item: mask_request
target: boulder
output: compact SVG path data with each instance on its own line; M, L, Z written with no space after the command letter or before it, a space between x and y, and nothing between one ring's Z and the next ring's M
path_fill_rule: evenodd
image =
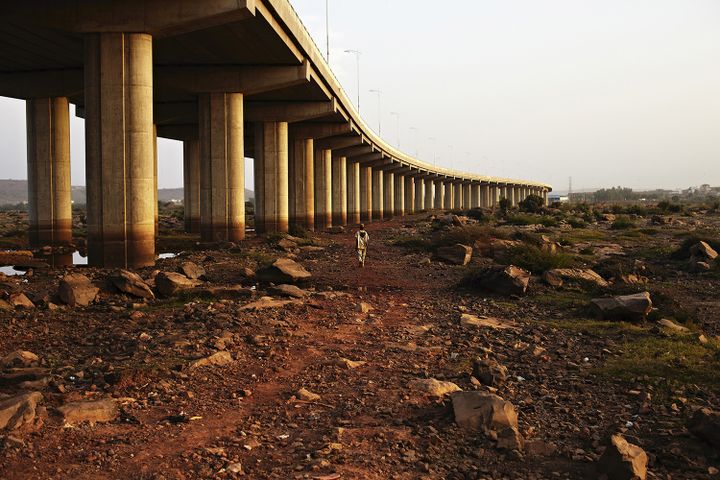
M641 292L643 293L605 298L596 298L591 300L591 308L597 317L604 319L610 319L636 321L643 321L652 309L652 302L649 292Z
M483 384L489 386L498 387L504 383L508 376L508 369L494 360L488 359L476 359L473 364L473 376Z
M249 288L244 287L241 285L229 285L227 286L212 286L193 288L192 293L201 296L210 297L217 300L224 299L248 299L254 297L255 291Z
M192 280L196 280L201 278L205 276L206 272L204 268L200 266L193 262L188 261L181 264L179 268L180 273L184 274L188 278Z
M706 408L702 408L697 410L690 419L687 425L690 432L699 438L714 446L720 453L720 412L711 410Z
M4 369L9 368L18 368L16 367L24 368L37 366L39 362L39 357L32 352L20 350L16 350L6 355L0 359L0 368Z
M99 289L91 283L90 279L81 274L69 274L61 279L58 292L58 295L63 302L70 306L87 306L96 299Z
M486 316L479 317L474 315L462 313L460 320L460 325L467 327L488 327L494 329L515 329L518 327L511 322L510 322L492 317L484 317Z
M15 308L24 309L32 309L36 307L33 303L24 293L19 292L17 293L10 294L8 299L8 303Z
M0 401L0 430L4 429L10 431L16 430L22 427L32 425L35 420L37 412L38 404L42 402L44 396L39 392L32 392L11 397Z
M109 276L109 280L119 291L138 297L148 299L154 299L155 296L150 287L138 274L120 268Z
M487 290L506 295L515 294L522 294L526 292L531 275L528 271L518 267L511 265L506 267L494 267L486 270L477 280L479 286Z
M438 248L436 253L438 258L452 264L464 266L468 264L472 256L473 251L472 247L460 244L457 244L452 246Z
M207 357L202 358L195 361L190 364L189 368L193 369L201 367L210 366L221 366L229 364L234 361L231 354L226 351L219 351Z
M367 363L364 361L355 361L342 357L330 361L330 364L346 369L355 369L362 366Z
M605 288L609 286L608 282L604 280L601 276L591 269L578 269L567 268L563 269L555 269L546 271L543 275L543 280L550 285L556 287L560 287L567 283L572 283L587 286Z
M286 238L282 238L277 242L277 246L281 249L287 252L291 252L295 251L298 247L298 244L295 242Z
M256 272L257 279L264 282L270 282L279 284L296 283L309 279L311 275L303 266L292 260L287 258L280 258L271 265L261 269Z
M497 395L478 391L454 392L451 396L455 421L462 429L480 431L487 434L495 431L499 448L516 449L522 449L523 439L518 430L518 417L514 406Z
M704 259L708 260L713 261L718 258L718 252L713 249L709 244L701 240L700 242L692 246L690 250L691 255L700 261Z
M180 291L190 289L197 285L198 281L187 278L185 275L173 272L160 272L155 278L155 282L157 290L160 294L166 297L171 296Z
M301 304L302 302L295 300L282 300L274 299L271 297L260 297L257 301L249 303L240 308L240 310L259 310L277 308L281 308L288 305Z
M609 480L645 480L647 473L647 465L648 459L647 455L643 449L626 441L621 435L612 435L610 443L598 462L598 470L606 475Z
M269 292L276 295L289 297L296 298L303 298L307 296L308 292L294 285L282 284L270 288Z
M64 423L68 425L73 425L88 422L92 424L109 422L117 418L119 414L119 410L116 401L111 399L103 400L70 402L58 408L58 410L63 416Z
M296 397L301 400L311 402L319 401L321 398L321 396L308 390L305 388L300 388L296 393Z
M415 393L421 395L435 397L442 397L450 393L461 391L460 387L453 383L430 378L431 379L417 379L409 382L408 387L411 390Z

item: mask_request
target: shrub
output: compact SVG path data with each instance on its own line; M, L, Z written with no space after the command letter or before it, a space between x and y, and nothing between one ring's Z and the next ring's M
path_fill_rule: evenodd
M567 220L567 221L570 226L574 228L584 228L587 226L586 222L582 219L572 217Z
M554 218L549 216L534 216L530 215L519 214L507 217L507 223L511 225L529 225L540 224L546 227L551 227L556 226L560 223Z
M473 246L476 241L481 240L488 243L492 238L509 238L509 233L501 231L489 226L473 225L466 225L466 226L454 228L443 232L436 236L429 246L432 248L438 248L444 246L449 246L457 244L461 244L469 246Z
M474 219L480 222L484 222L488 221L488 220L483 209L479 208L475 208L468 210L463 214L469 218Z
M543 250L537 246L533 245L524 244L513 247L509 251L508 258L511 264L521 267L534 273L539 274L551 269L572 267L576 262L576 258L568 254L560 253L553 253Z
M528 196L518 204L521 211L532 213L536 213L540 212L543 208L544 204L544 200L542 197L533 194Z
M511 203L509 199L508 199L504 197L499 200L498 205L500 212L501 216L506 216L508 211L511 207Z
M611 228L615 230L621 230L633 228L637 225L627 216L620 216L612 223Z
M682 212L683 208L681 204L675 204L665 200L658 203L657 207L661 212L668 213L678 213Z

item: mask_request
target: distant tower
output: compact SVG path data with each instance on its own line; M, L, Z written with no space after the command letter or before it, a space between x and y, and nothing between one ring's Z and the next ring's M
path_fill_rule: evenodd
M569 179L568 197L569 199L572 193L572 176L570 176Z

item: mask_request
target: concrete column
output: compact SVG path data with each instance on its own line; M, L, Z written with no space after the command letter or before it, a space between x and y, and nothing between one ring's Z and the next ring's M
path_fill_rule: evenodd
M146 34L134 33L101 33L86 35L84 69L86 148L87 220L89 265L95 266L132 268L153 265L155 261L154 199L153 116L153 88L152 37Z
M470 204L470 208L478 208L482 205L481 190L481 185L478 183L474 183L470 185L470 197L471 195Z
M447 181L444 185L444 208L450 210L454 208L454 185Z
M383 197L383 210L385 218L391 218L395 215L394 196L394 174L391 172L385 172L383 178Z
M348 224L357 224L361 222L361 209L360 205L361 201L360 176L360 165L356 162L347 162L347 194L348 216Z
M198 108L199 130L200 184L200 227L201 239L208 242L241 240L245 237L244 154L243 95L236 93L211 93L200 95ZM256 229L258 212L256 192Z
M462 185L460 184L453 184L453 209L458 210L462 208Z
M183 142L183 169L184 217L185 231L191 233L200 233L200 175L200 144L198 139L190 139Z
M411 214L415 213L416 204L415 203L415 182L413 177L405 177L405 198L404 205L406 214Z
M383 207L384 197L383 190L384 184L383 171L375 169L372 173L372 215L374 220L383 220Z
M405 177L401 175L396 174L394 177L394 212L395 216L400 217L404 216L405 212L405 207L404 209L405 201Z
M433 199L433 191L434 181L427 179L424 183L424 210L434 210Z
M489 185L485 184L481 184L479 188L480 188L480 206L483 208L489 208L491 204L490 203L490 189Z
M289 225L313 231L315 227L315 190L314 167L314 140L310 138L297 138L292 140L292 147L289 153L289 178L288 182L289 202Z
M469 184L462 184L461 188L463 193L462 208L468 210L466 209L470 209L471 201L471 185Z
M361 216L361 220L369 222L373 220L372 211L372 168L360 165L360 196Z
M263 122L255 124L255 159L254 163L255 185L255 218L256 232L260 233L279 232L288 232L289 226L288 153L289 148L288 137L288 122Z
M442 210L444 207L444 183L440 180L436 180L434 183L434 209L438 210Z
M153 124L153 164L154 184L153 188L154 194L154 200L153 204L154 208L154 228L155 236L157 237L159 229L159 215L158 192L158 161L157 128L156 124Z
M415 211L420 212L425 209L424 204L424 192L425 184L424 179L420 177L415 177Z
M543 192L542 196L544 200L544 205L547 206L549 205L549 197L548 192L547 190L543 190Z
M493 208L497 205L498 195L498 191L497 186L493 185L489 185L488 187L489 191L489 202L488 207Z
M335 226L347 226L347 161L346 157L342 156L332 160L332 224Z
M320 230L331 227L333 223L332 186L332 151L325 149L317 149L315 153L315 224L317 229Z
M72 240L72 228L69 111L68 99L64 97L34 99L26 101L28 197L29 217L29 241L31 246L39 247L47 245L56 246L69 244Z

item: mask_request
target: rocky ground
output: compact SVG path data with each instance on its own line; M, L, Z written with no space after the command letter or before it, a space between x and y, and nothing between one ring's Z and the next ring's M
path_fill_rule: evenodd
M647 462L647 478L680 479L718 478L720 463L719 377L720 279L718 264L699 242L711 248L720 236L720 213L700 208L670 215L617 216L558 210L497 220L476 212L469 217L425 214L369 224L371 243L366 269L357 269L352 231L295 237L250 238L238 245L199 245L182 233L177 215L162 218L159 251L183 251L132 274L81 266L47 269L19 254L4 263L33 265L26 275L0 278L0 368L0 478L133 478L166 479L222 478L401 479L532 479L641 478ZM23 214L3 213L4 245L22 248ZM592 299L646 293L612 308Z

